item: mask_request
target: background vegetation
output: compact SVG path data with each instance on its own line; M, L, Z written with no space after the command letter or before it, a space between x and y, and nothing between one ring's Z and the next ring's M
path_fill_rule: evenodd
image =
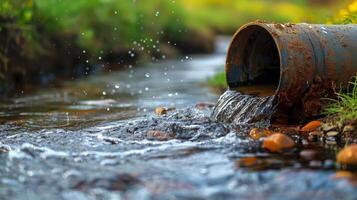
M58 77L74 77L90 73L98 69L98 64L116 64L131 63L143 60L163 58L177 55L177 52L188 53L209 52L213 50L213 40L215 34L231 34L242 24L253 20L260 19L277 22L303 22L321 23L331 18L330 23L355 22L356 10L356 4L351 4L343 10L337 11L351 1L345 0L337 1L327 0L211 0L74 0L0 0L0 94L29 82L47 83Z

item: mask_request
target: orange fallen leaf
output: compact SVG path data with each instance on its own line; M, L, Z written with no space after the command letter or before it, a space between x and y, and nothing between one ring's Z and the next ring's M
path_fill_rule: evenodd
M274 133L274 134L264 139L262 147L267 149L271 151L272 152L280 152L286 149L293 148L295 145L294 141L289 137L281 133Z
M308 123L303 127L300 130L300 131L305 132L314 131L319 127L321 126L321 122L317 120L313 120L315 121L312 121Z
M353 144L353 145L348 146L343 149L337 154L337 158L336 159L338 163L343 164L352 165L356 165L357 167L357 144Z

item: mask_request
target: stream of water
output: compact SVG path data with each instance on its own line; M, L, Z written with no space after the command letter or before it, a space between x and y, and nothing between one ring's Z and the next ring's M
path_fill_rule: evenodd
M203 84L205 80L223 68L227 38L218 38L216 53L154 63L139 67L128 67L124 70L107 74L91 76L75 81L68 81L32 92L28 92L0 103L0 199L84 199L258 199L357 199L354 185L345 180L336 180L332 178L335 172L333 147L317 160L309 161L300 159L296 150L279 155L268 153L261 148L261 141L255 141L246 136L252 126L265 126L269 118L269 113L273 109L270 97L255 99L255 106L265 104L264 109L259 110L252 106L252 97L248 95L241 95L229 90L222 96L215 110L205 104L195 105L201 102L215 103L220 96ZM256 168L242 167L239 163L239 159L248 157L257 157L264 163ZM158 106L176 108L162 116L156 116L153 110Z

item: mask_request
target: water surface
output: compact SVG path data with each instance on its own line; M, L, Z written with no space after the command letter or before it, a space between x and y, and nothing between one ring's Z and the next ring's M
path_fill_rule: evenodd
M246 136L252 126L265 126L267 123L255 123L265 120L242 110L249 107L249 103L244 104L236 99L242 97L228 91L222 98L233 96L234 102L222 107L230 108L238 105L237 111L246 116L237 121L237 112L227 121L211 117L213 109L205 104L195 105L201 102L217 102L219 95L203 84L206 78L223 68L224 60L224 48L228 42L223 39L218 41L219 50L215 54L189 57L176 60L164 61L139 67L128 67L122 71L96 76L91 76L75 81L67 81L58 85L23 94L0 103L0 199L282 199L357 199L354 185L345 180L336 180L332 178L336 169L333 160L336 146L323 147L309 144L300 138L293 138L300 148L281 154L271 154L260 148L262 141L254 141ZM304 160L299 155L300 149L317 148L325 153L316 160ZM163 106L176 108L164 116L156 116L153 111L156 106ZM258 158L260 164L253 167L242 166L241 159L248 157ZM265 105L269 105L270 99L264 98ZM246 100L253 99L249 96L244 96Z

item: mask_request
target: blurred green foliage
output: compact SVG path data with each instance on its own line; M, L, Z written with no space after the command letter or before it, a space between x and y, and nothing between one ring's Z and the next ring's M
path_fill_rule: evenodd
M228 86L226 82L226 76L225 72L219 72L217 73L213 76L208 79L208 81L207 81L209 86L216 88L223 91L226 89L227 89Z
M341 24L357 24L357 1L352 1L352 2L335 14L328 22L328 23Z
M231 32L241 25L250 21L254 21L258 19L273 22L290 22L295 23L299 22L320 23L324 23L340 6L345 4L346 0L334 1L329 1L297 0L248 0L182 0L189 13L191 19L191 23L195 23L195 26L210 27L221 32Z
M59 35L63 34L75 36L77 45L87 50L95 56L101 51L107 52L113 50L121 50L131 48L132 42L146 39L148 43L162 38L162 33L171 34L177 34L177 30L184 28L182 8L178 5L166 0L150 1L136 1L136 2L124 0L35 0L36 10L35 19L35 24L41 24L47 34Z
M48 64L41 61L56 60L69 60L79 57L79 52L86 51L85 59L96 58L112 53L134 51L140 50L140 54L153 55L159 45L168 41L174 41L187 40L192 32L205 34L214 32L230 34L244 23L258 19L277 22L306 22L321 23L333 15L334 11L339 9L339 5L349 1L345 0L338 1L326 0L331 3L319 0L252 0L248 1L244 0L0 0L0 81L5 79L4 75L10 71L19 71L24 75L31 64L33 69L40 68L39 66ZM35 64L27 63L34 60ZM354 20L350 17L344 20ZM310 2L321 2L316 4ZM195 40L202 38L198 36ZM68 61L69 65L74 64ZM19 63L22 59L24 63Z

